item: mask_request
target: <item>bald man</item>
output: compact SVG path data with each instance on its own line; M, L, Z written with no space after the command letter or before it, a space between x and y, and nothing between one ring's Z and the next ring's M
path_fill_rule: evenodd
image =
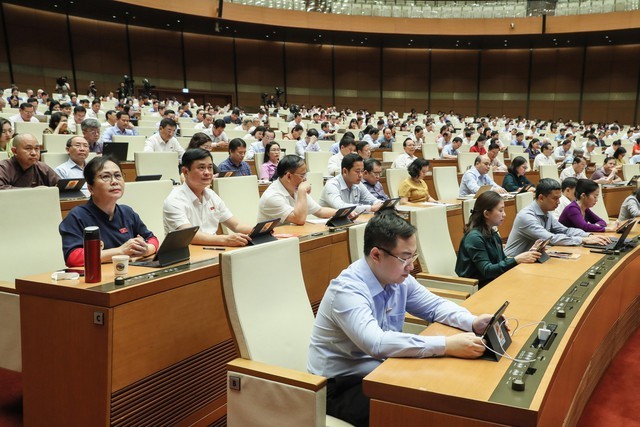
M502 194L508 193L502 187L495 183L488 173L491 167L491 159L486 155L480 155L475 159L473 168L472 167L464 173L460 187L459 197L462 197L474 195L482 185L492 185L492 190Z
M34 136L29 134L20 134L13 139L12 151L14 155L11 159L0 161L0 189L5 189L25 187L50 186L55 186L59 179L54 170L44 163L39 161L40 155L40 144Z

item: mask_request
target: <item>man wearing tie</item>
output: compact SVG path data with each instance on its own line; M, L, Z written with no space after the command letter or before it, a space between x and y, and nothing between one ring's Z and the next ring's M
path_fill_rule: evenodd
M497 184L487 175L491 167L491 161L487 155L483 155L476 157L474 164L463 176L460 186L459 197L474 195L480 187L486 185L492 185L492 190L502 194L507 194L506 190Z

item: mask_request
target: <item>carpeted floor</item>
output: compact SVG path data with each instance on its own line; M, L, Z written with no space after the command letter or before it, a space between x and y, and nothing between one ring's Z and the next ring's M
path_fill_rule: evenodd
M640 401L635 389L636 385L640 383L640 330L638 330L621 350L608 369L591 397L579 422L578 427L619 427L640 426ZM22 427L22 386L20 374L0 369L0 427Z

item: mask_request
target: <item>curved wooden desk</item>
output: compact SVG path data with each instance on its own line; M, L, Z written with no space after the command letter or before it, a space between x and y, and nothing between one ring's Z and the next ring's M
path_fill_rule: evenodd
M465 425L477 426L496 425L551 426L576 424L589 397L607 366L620 348L639 325L640 291L640 249L636 248L619 259L593 288L570 321L558 318L556 322L567 331L554 343L555 349L548 357L548 367L533 381L531 376L528 385L532 398L528 401L521 392L511 391L507 374L513 370L512 362L504 357L498 362L447 358L429 359L389 359L365 378L365 393L372 398L371 413L372 426ZM492 313L507 299L511 304L504 315L517 318L520 325L532 324L516 334L508 351L511 356L522 357L520 351L529 349L530 339L537 329L537 322L553 311L559 298L568 290L572 291L576 281L595 263L603 260L605 256L591 253L585 248L562 248L582 255L578 260L551 259L544 264L521 265L511 270L464 302L472 313ZM453 334L458 330L440 325L431 325L424 334ZM509 404L499 401L497 389L508 395Z
M226 412L226 363L237 357L236 347L227 321L221 287L217 252L191 247L191 265L177 265L176 270L165 276L159 275L159 270L130 266L130 276L151 275L138 282L135 278L122 287L115 288L112 264L104 264L101 283L87 285L83 280L54 282L47 274L18 279L15 286L21 298L24 426L32 426L209 425L223 425ZM301 227L282 227L276 232L307 236L300 238L301 263L310 302L315 309L318 305L330 280L349 264L347 232L327 233L324 225L308 224ZM307 235L322 232L321 237Z

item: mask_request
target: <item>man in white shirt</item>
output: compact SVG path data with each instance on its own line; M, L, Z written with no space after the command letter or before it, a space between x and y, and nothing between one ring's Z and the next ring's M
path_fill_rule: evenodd
M409 136L415 143L416 149L420 149L421 147L424 142L424 129L420 126L415 126L413 134Z
M209 131L204 133L211 135L213 124L213 116L209 113L204 113L203 116L202 121L194 126L194 129Z
M538 171L541 165L556 165L556 162L553 157L553 147L551 143L547 142L542 145L541 149L541 153L536 156L534 160L533 169L534 171Z
M303 127L303 131L305 128L304 124L302 121L302 117L301 113L297 112L298 113L295 113L292 121L288 123L288 127L290 131L297 125L299 125Z
M317 152L321 151L320 146L317 142L319 138L319 132L315 129L309 129L305 138L297 142L296 143L296 153L300 158L304 159L307 151Z
M86 165L86 160L90 151L89 144L86 139L80 136L76 136L69 139L66 144L66 148L69 158L68 160L55 168L54 170L60 178L67 179L75 178L82 179L84 178L83 172ZM86 183L84 188L86 188Z
M402 154L397 157L392 164L392 168L402 169L406 169L413 161L417 159L415 155L416 148L416 144L414 140L408 137L403 143L405 153Z
M575 200L575 190L577 185L578 179L569 177L563 180L561 184L562 188L562 195L559 201L559 205L552 213L556 220L558 220L564 209L568 205Z
M611 146L606 148L604 153L606 157L613 157L614 154L617 149L621 147L621 141L619 140L614 140Z
M101 124L101 127L107 128L115 126L115 125L117 121L116 111L114 110L109 110L105 113L105 117L106 121Z
M491 161L487 155L480 155L475 159L474 166L465 172L460 185L459 196L462 197L474 195L479 190L481 186L488 185L492 186L492 190L500 194L507 194L506 190L493 181L488 175L491 166Z
M586 175L584 171L587 165L587 161L583 158L585 157L577 156L573 158L572 165L566 167L561 173L559 177L561 182L570 177L578 179L586 179Z
M88 111L87 109L86 112L85 118L91 118L99 120L99 116L101 105L101 103L99 99L94 99L91 104L91 107Z
M329 175L334 176L338 175L342 168L342 161L345 155L356 152L356 147L355 140L348 136L344 136L341 140L339 144L339 148L340 152L329 158L327 171Z
M178 141L174 136L176 131L176 124L174 120L166 118L160 122L159 132L150 137L145 141L144 152L177 152L179 161L182 157L185 151Z
M73 120L69 120L68 125L68 130L75 134L78 128L84 120L86 116L86 108L80 105L74 107L73 114Z
M192 240L192 244L202 245L245 246L250 239L248 235L251 231L253 226L240 223L226 206L220 197L210 188L213 178L213 162L210 152L202 149L192 149L187 151L183 157L183 164L181 169L185 179L183 184L174 188L164 202L163 215L165 232L195 226L201 226ZM227 235L216 235L220 221L233 232Z
M213 124L213 128L210 135L212 139L212 144L213 148L228 148L229 142L227 135L224 131L226 124L223 119L216 119ZM204 133L207 133L206 129Z
M305 224L307 215L313 215L320 218L330 218L335 214L336 209L320 206L311 196L311 185L306 179L306 164L304 160L296 155L289 154L283 157L278 164L277 169L278 178L270 185L260 198L259 207L258 222L279 218L281 222L301 225Z
M27 122L38 123L39 121L34 115L34 109L33 105L25 102L20 104L19 110L18 114L10 117L9 120L11 123L12 127L15 133L15 123L20 122Z
M375 198L361 182L364 171L364 163L362 158L358 155L354 153L349 153L343 158L341 164L341 174L327 181L324 188L319 202L321 206L337 209L357 205L355 213L370 212L376 212L380 207L382 202Z
M500 152L500 148L498 144L494 143L490 143L488 147L487 154L490 160L490 164L492 172L507 172L507 168L505 164L497 157ZM528 166L528 161L527 164Z

